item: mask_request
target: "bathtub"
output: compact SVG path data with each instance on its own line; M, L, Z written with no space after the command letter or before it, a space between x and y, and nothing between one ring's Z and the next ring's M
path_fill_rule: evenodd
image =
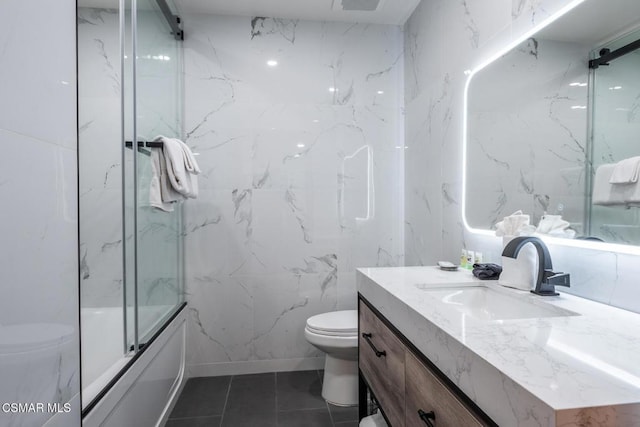
M82 386L83 426L156 426L163 425L185 382L186 312L184 306L176 313L172 314L173 306L152 306L139 308L140 342L149 342L140 353L125 352L123 336L124 332L122 308L81 308ZM166 318L165 325L153 338L149 333L157 321ZM133 311L128 311L128 319L133 319Z

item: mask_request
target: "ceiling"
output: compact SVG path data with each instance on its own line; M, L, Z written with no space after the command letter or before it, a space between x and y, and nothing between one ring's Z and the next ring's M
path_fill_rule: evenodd
M637 28L640 20L640 0L606 0L608 2L586 1L541 31L536 37L553 40L585 44L594 47L610 40L628 31L629 28Z
M347 11L341 10L341 0L174 0L180 15L207 13L227 15L254 16L260 16L319 21L336 21L401 25L406 21L416 7L420 0L381 0L376 11ZM337 3L334 8L334 1Z

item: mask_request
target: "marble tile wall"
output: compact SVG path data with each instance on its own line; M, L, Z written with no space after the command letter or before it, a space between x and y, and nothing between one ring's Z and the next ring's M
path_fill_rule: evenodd
M362 266L394 266L403 264L403 66L402 29L397 26L310 22L293 20L203 15L185 16L185 117L186 141L199 155L197 159L203 172L199 178L200 196L185 204L185 270L192 325L189 341L189 364L193 376L321 366L321 353L306 342L303 331L308 316L337 309L351 309L356 307L355 268ZM268 60L278 61L276 66L268 66Z
M406 265L426 265L436 263L440 258L458 260L461 247L485 252L488 258L497 261L501 250L500 239L469 233L464 227L461 214L461 188L463 95L466 78L464 71L474 67L551 14L567 4L568 0L492 0L485 2L423 0L405 25L405 112L406 116L405 197L405 217ZM578 295L635 311L640 311L640 290L633 284L639 256L596 250L549 245L555 268L572 273L572 287L567 291Z
M13 411L0 408L0 426L40 426L47 422L70 426L79 425L79 362L77 212L77 176L75 22L75 2L59 2L10 0L2 3L2 14L9 17L0 29L0 141L3 151L0 161L0 195L4 206L0 228L2 255L0 259L0 282L3 288L0 303L0 345L2 356L2 380L0 384L0 403L43 403L43 409ZM41 344L49 339L47 350L26 352L23 345L28 343ZM34 28L46 29L46 37L34 32ZM50 404L59 404L60 414Z

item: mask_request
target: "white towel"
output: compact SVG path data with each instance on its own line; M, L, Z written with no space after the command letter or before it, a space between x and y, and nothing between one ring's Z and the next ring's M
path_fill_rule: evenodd
M596 205L611 205L617 202L613 200L612 191L612 186L609 182L615 166L614 164L603 164L596 169L592 189L592 203ZM622 202L620 199L618 203Z
M569 228L571 224L567 221L562 219L562 215L550 215L545 213L542 217L536 230L536 233L551 235L555 237L574 238L575 236L575 231Z
M163 142L163 152L166 162L166 169L168 180L174 190L184 196L190 198L196 198L198 194L197 174L201 172L194 157L189 148L181 140L159 136L153 140Z
M597 167L593 183L592 202L595 205L610 206L622 205L623 206L636 205L640 204L640 182L626 185L614 184L610 183L611 176L616 166L615 164L605 164Z
M496 236L514 236L528 234L532 231L530 228L530 216L525 214L520 209L512 214L506 217L495 225L496 229Z
M609 183L614 184L628 184L637 183L640 173L640 156L636 156L621 161L616 164L610 178Z
M502 272L499 277L498 284L508 287L524 290L529 290L534 289L536 278L538 271L538 257L536 247L532 244L525 244L518 253L517 258L502 257ZM503 249L512 239L517 236L503 236Z
M377 412L376 414L363 418L360 422L359 427L386 427L388 426L381 413Z
M174 209L174 205L172 202L185 198L173 190L169 183L166 171L166 161L160 148L151 148L151 178L149 196L149 202L151 206L171 213Z

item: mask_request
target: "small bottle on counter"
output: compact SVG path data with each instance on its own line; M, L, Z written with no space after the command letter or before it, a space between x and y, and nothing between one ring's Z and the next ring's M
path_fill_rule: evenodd
M466 263L465 268L470 270L473 269L473 265L475 261L475 255L474 251L467 250L466 261Z
M460 268L466 268L467 262L467 252L464 248L461 250L460 263Z
M475 256L474 263L477 264L481 264L485 261L483 261L483 256L482 252L477 251L475 252Z

